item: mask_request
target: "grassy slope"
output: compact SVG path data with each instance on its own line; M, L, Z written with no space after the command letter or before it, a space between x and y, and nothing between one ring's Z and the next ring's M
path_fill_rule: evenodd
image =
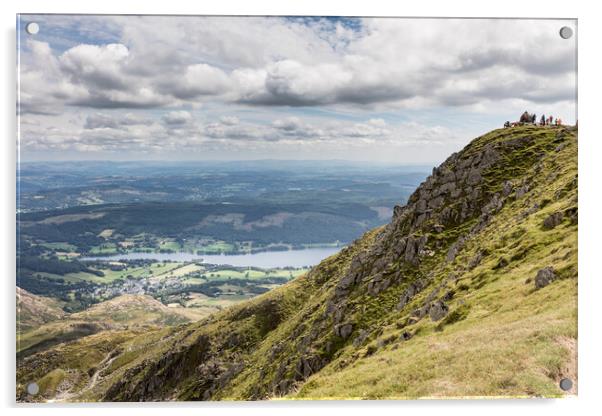
M562 199L553 202L526 219L517 218L517 214L528 207L526 200L520 199L504 208L487 229L466 248L455 263L466 264L482 249L490 252L476 268L464 272L453 287L458 293L451 305L451 310L459 311L460 321L448 324L422 320L412 329L418 334L408 341L399 341L401 331L393 325L384 326L379 340L395 339L392 343L381 348L377 354L359 360L347 368L340 369L341 362L354 354L365 355L369 347L378 345L376 340L359 351L350 351L309 380L293 397L302 398L403 398L438 396L558 396L563 393L557 386L562 376L576 380L575 368L577 328L577 229L566 222L553 230L543 230L541 224L548 215L575 205L576 189ZM559 169L559 178L551 184L542 184L528 200L544 200L571 181L576 175L576 142L552 165L546 166L547 173ZM533 280L538 270L550 265L561 271L563 279L536 291ZM509 264L501 269L495 267L501 258L509 259ZM439 280L449 270L441 268Z
M411 228L405 215L391 226L373 230L340 253L324 261L307 274L273 291L228 309L198 323L146 332L142 337L128 330L115 337L100 333L60 347L60 360L53 350L31 356L18 373L18 396L23 400L24 383L58 370L78 374L71 400L171 400L290 398L406 398L440 396L556 396L563 394L557 386L561 376L576 379L577 224L569 214L576 211L577 144L575 131L528 126L494 131L473 141L459 154L463 158L471 157L493 145L501 149L499 160L483 172L482 192L475 215L435 232L438 213L419 227ZM377 269L397 276L392 285L375 295L368 292L368 283L378 277L368 269L363 270L363 280L341 298L336 289L343 278L355 270L352 261L359 256L373 260L409 235L429 235L426 253L417 265L397 259ZM119 353L92 388L81 388L90 377L89 372L103 360L102 353L82 366L73 356L85 354L95 342L106 342ZM480 209L511 180L513 192L481 230L469 232L479 221ZM447 316L439 321L414 317L416 309L448 292L452 293ZM532 280L538 270L553 265L560 279L537 291ZM332 330L337 318L331 305L342 305L343 321L354 323L350 338L342 338ZM426 277L429 284L399 311L395 306L410 284ZM444 260L450 246L460 235L471 236L452 262ZM552 212L566 212L563 222L551 231L541 225ZM514 197L514 192L527 182L530 188L525 194ZM400 338L404 331L413 336L405 342ZM366 339L353 343L364 330ZM418 191L408 205L415 205ZM480 263L474 260L480 252ZM44 366L33 366L39 360Z
M65 315L58 301L44 297L35 295L21 288L17 287L16 295L17 317L17 334L45 323L59 319Z
M106 330L116 330L120 329L176 325L200 318L202 316L194 316L193 312L183 311L183 308L169 308L153 298L143 295L123 295L95 305L84 311L68 315L63 313L61 318L23 332L17 336L17 352L24 356L28 355L35 351L44 350L49 346L77 339Z

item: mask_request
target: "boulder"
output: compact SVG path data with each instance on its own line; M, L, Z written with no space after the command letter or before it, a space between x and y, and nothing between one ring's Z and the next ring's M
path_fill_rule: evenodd
M382 274L378 273L368 284L368 293L374 296L377 295L384 290L388 288L392 281L388 278L383 278Z
M420 308L418 308L413 311L411 316L416 318L420 319L426 315L429 311L431 305L428 305L428 304Z
M554 228L560 224L562 222L563 218L563 213L561 212L557 212L550 215L544 220L543 225L544 229L545 229L549 230Z
M454 182L450 182L443 184L439 189L440 194L450 194L456 190L456 183Z
M515 193L515 198L518 199L519 199L525 195L529 190L529 189L528 185L524 185L518 188L517 189Z
M297 363L296 368L296 378L299 380L303 380L307 378L314 373L320 370L324 366L322 360L317 356L307 356L305 357L301 357Z
M446 256L446 260L451 263L455 258L464 245L464 238L460 237L457 241L452 244L449 249Z
M401 310L404 306L408 304L411 299L419 292L423 289L426 284L423 280L420 279L415 282L410 284L403 294L401 296L396 308L397 310Z
M547 267L538 271L538 272L535 278L535 285L536 289L539 289L545 287L553 281L557 279L557 275L552 267Z
M447 315L449 309L448 307L443 301L439 300L432 303L430 308L429 310L429 314L432 321L437 321L441 319L446 315Z
M343 324L337 325L334 327L334 331L335 335L340 337L344 339L346 339L350 336L353 331L353 324L351 323L347 323Z
M360 330L358 335L353 341L353 346L356 347L357 347L364 343L364 341L368 338L369 334L369 332L363 329L361 330Z
M415 265L417 265L419 261L418 257L424 246L426 243L427 239L426 235L421 237L408 237L405 251L404 256L404 260L408 263Z
M333 313L333 318L336 323L339 323L343 321L344 317L345 307L345 305L346 304L342 303L337 305Z
M411 332L405 331L401 334L400 339L404 341L405 341L409 340L412 336Z

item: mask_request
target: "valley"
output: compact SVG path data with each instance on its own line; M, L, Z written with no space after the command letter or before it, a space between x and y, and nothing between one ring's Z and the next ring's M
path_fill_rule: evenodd
M165 162L49 163L26 163L21 170L17 219L19 223L17 273L19 303L17 352L21 358L61 343L120 328L158 327L196 321L273 289L308 272L311 266L336 253L366 230L383 223L393 214L390 207L394 200L404 199L426 173L424 168L385 167L336 162L292 162L265 161L232 163L203 162L175 165ZM37 304L52 312L37 319L32 312Z

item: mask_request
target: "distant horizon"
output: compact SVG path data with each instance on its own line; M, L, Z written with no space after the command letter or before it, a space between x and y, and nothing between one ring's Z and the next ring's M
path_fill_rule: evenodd
M434 164L415 163L417 164L385 161L365 160L335 159L272 159L267 158L263 159L208 159L186 160L177 160L157 159L147 160L139 159L121 160L99 159L89 159L84 160L80 159L50 160L21 160L18 164L46 164L79 163L83 164L88 163L107 163L111 164L130 163L146 163L151 164L155 163L176 164L214 163L261 162L287 162L328 163L365 164L384 166L411 167L424 168L431 168Z

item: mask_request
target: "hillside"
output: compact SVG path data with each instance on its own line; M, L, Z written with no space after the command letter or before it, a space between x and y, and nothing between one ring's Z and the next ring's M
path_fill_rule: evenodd
M35 295L17 286L16 291L17 323L17 333L30 329L51 321L59 319L65 315L58 302L50 298Z
M36 352L45 350L52 346L75 340L104 331L109 331L163 327L189 322L200 319L203 315L192 310L183 308L170 308L149 296L143 295L122 295L97 304L84 311L76 313L68 314L59 309L53 310L56 315L51 319L47 319L40 325L32 325L25 327L22 323L23 331L17 336L17 352L19 357L25 357ZM22 297L23 310L32 310L31 305L37 305L41 303L40 299L52 306L52 300L29 294L28 298ZM43 318L50 314L39 306L37 310L47 313L37 315ZM35 303L28 299L36 299Z
M57 400L134 401L179 400L329 399L447 397L502 397L564 396L557 383L565 376L576 382L571 394L576 394L577 304L577 132L574 128L522 126L496 130L476 139L459 152L452 155L421 184L404 207L396 206L390 223L372 231L290 283L198 322L142 332L129 329L95 334L33 354L18 363L17 400ZM41 396L33 398L24 393L26 384L34 379L41 387Z

